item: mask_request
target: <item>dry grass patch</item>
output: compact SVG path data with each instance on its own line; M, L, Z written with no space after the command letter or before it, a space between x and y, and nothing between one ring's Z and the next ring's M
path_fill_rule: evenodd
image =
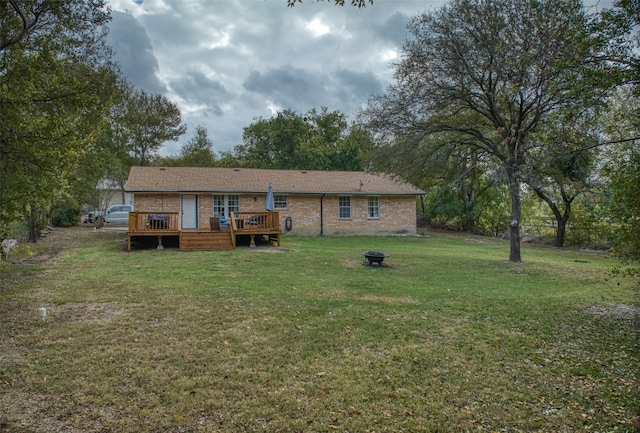
M604 305L594 305L587 308L587 311L597 317L604 318L608 318L632 322L636 322L640 320L640 307L634 305L624 304L613 304L609 303Z
M65 304L54 306L47 308L47 320L55 322L78 322L91 323L107 321L112 319L119 315L124 313L126 309L111 303L83 302L73 302Z
M382 296L365 295L356 299L367 301L378 302L390 303L411 304L417 304L416 300L409 297L396 297Z

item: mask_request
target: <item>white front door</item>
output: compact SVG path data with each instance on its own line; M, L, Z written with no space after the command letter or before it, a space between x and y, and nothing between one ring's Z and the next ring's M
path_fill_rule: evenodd
M193 194L186 194L181 196L182 220L182 229L194 229L198 228L198 211L197 195Z

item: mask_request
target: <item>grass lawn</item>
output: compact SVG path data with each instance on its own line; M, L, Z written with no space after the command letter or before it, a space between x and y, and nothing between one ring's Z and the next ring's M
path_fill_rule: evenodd
M80 229L56 230L78 241L51 260L32 260L0 268L0 431L19 432L454 432L478 431L497 432L634 432L640 430L639 317L638 281L609 275L616 261L600 253L523 245L523 264L508 264L508 242L493 239L436 234L419 238L392 237L282 238L282 248L239 249L227 252L181 253L172 249L126 251L125 233ZM387 268L362 266L362 251L377 250L390 254ZM47 320L38 319L38 307L48 307Z

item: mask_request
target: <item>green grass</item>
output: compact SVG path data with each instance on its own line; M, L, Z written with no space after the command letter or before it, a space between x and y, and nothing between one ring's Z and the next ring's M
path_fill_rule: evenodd
M228 252L181 253L173 250L140 250L126 253L124 236L98 232L77 248L67 251L57 263L38 265L38 278L27 279L6 267L1 274L18 282L0 293L0 346L7 355L0 359L0 430L23 432L55 431L80 432L361 432L565 431L632 432L639 428L640 413L637 281L610 276L615 260L598 253L523 245L523 264L508 264L508 243L493 239L435 234L425 238L377 237L283 238L281 251L240 249ZM390 254L387 268L362 266L362 251L379 250ZM49 308L49 317L43 323L35 313L40 305Z

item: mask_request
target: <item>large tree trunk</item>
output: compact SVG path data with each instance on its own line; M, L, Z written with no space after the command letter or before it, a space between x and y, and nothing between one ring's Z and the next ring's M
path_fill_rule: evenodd
M475 195L473 189L469 191L463 186L461 187L463 199L465 211L465 230L472 234L477 234L477 229L473 213L475 202Z
M478 234L478 229L472 211L468 210L467 209L466 214L465 231L466 231L471 234Z
M557 227L554 243L556 247L560 248L564 246L564 241L566 233L566 229L571 213L571 201L565 201L565 211L562 216L558 210L558 213L554 215L556 215Z
M564 209L564 214L560 214L559 210L556 216L558 228L556 232L555 245L557 247L563 247L566 231L566 227L570 218L571 214L571 208L572 202L575 197L569 198L567 193L562 188L562 196L565 208Z
M508 178L509 190L511 198L511 212L509 224L510 232L510 254L509 261L513 263L521 263L520 234L519 226L521 215L520 188L520 183L516 169L514 169L512 165L506 168Z
M32 243L36 243L39 238L38 227L39 219L37 214L32 207L30 213L28 224L28 241Z
M557 220L557 225L556 235L554 241L554 246L559 248L563 247L564 243L564 240L566 232L566 226L567 222L565 219L564 219Z

